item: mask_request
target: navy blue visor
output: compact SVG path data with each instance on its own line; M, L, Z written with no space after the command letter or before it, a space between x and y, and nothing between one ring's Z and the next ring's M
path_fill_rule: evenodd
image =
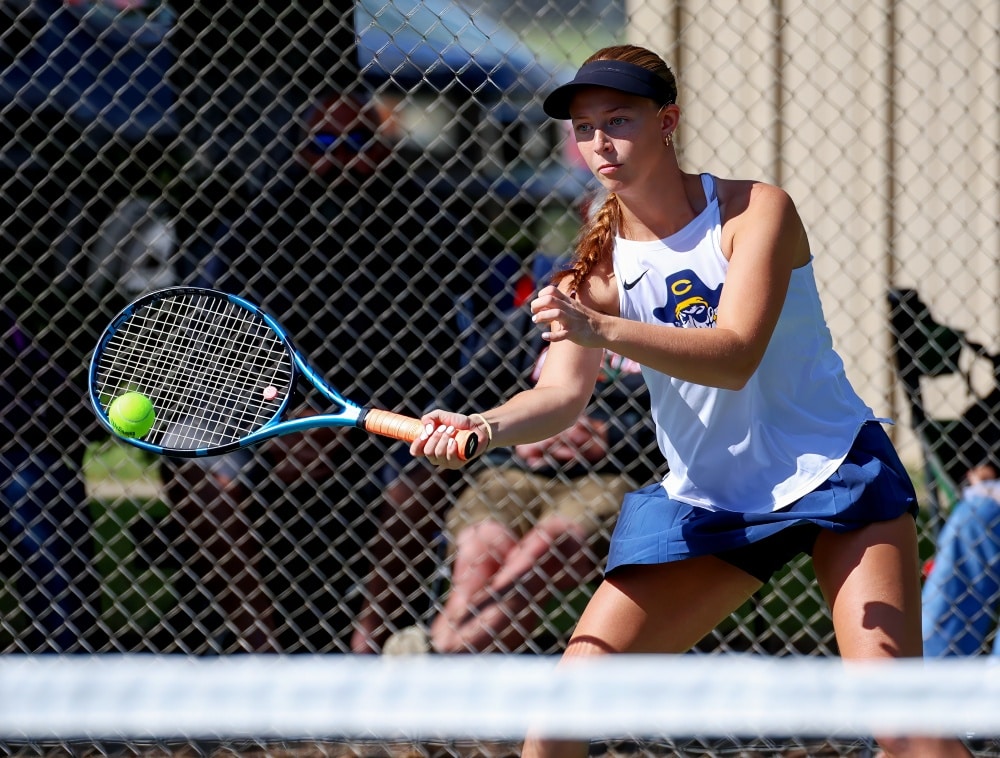
M569 107L573 97L579 89L590 86L604 87L651 99L659 106L675 102L676 98L675 88L664 78L641 66L617 60L599 60L586 63L578 70L573 80L559 87L546 97L543 103L543 108L546 114L555 119L571 119Z

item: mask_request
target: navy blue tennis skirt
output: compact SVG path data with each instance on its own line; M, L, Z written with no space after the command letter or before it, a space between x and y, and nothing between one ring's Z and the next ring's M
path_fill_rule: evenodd
M877 422L865 422L844 462L831 477L806 496L778 511L763 513L711 511L669 498L659 482L626 495L611 542L605 574L624 566L666 563L704 555L715 555L743 569L764 582L798 554L810 552L821 529L847 533L874 522L892 520L907 512L915 517L919 507L911 481L883 427Z

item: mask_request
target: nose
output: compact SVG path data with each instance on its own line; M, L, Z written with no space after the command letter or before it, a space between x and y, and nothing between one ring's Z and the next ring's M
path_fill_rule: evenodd
M607 151L612 147L612 143L611 139L607 133L600 129L595 129L593 143L595 152L601 153Z

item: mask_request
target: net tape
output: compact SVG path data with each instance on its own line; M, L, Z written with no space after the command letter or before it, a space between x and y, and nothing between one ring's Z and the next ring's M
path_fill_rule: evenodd
M119 656L67 657L28 656L0 659L0 740L38 739L111 739L328 738L333 737L411 739L465 738L520 739L529 731L545 736L595 739L618 737L780 735L840 737L895 734L1000 735L1000 661L986 658L844 664L837 659L740 656L611 656L556 668L556 658L490 655L383 658L355 656L243 656L231 658L191 658L127 654Z

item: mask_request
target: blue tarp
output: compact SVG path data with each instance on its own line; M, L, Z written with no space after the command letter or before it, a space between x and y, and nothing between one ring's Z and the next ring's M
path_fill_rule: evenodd
M44 20L43 28L22 56L5 69L0 80L0 102L5 106L14 105L28 112L51 111L64 116L82 128L92 125L135 142L151 132L171 129L168 116L175 97L165 79L174 59L164 41L169 25L139 14L117 14L110 8L98 5L69 5L57 0L39 0L31 5L31 12Z
M457 81L470 91L487 100L498 99L504 95L531 96L547 88L552 88L573 73L561 71L559 66L542 61L509 30L484 13L472 13L446 0L360 0L355 9L355 27L359 42L359 61L365 78L376 81L390 79L401 85L412 85L423 81L442 88Z

